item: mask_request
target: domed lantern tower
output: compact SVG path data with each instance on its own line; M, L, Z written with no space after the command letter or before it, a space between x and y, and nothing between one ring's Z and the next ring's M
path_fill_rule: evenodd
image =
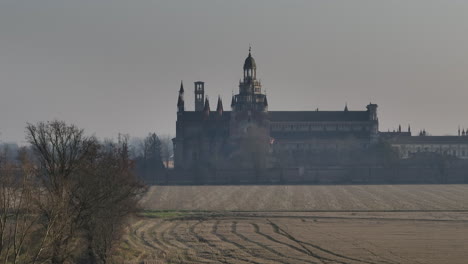
M248 56L245 60L243 68L243 78L239 84L239 94L235 95L233 99L232 105L233 111L244 111L249 110L267 112L266 95L262 93L262 87L260 81L256 77L256 63L254 59L251 54L251 48L249 48L249 52Z
M244 63L244 68L243 66L244 72L244 80L248 79L253 80L257 79L256 78L256 64L254 59L251 55L251 48L249 48L249 53Z
M243 78L239 84L239 93L233 96L231 105L232 109L230 123L230 134L232 138L237 138L245 136L248 130L254 129L258 131L268 131L269 126L268 117L268 103L265 95L262 91L262 87L260 82L257 78L256 73L257 68L255 60L252 56L250 47L249 49L249 53L243 65Z

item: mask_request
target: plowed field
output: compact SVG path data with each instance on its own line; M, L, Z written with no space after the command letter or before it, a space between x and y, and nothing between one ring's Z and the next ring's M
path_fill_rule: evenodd
M361 210L468 210L468 185L346 185L342 186L158 186L152 187L142 203L144 208L155 210L201 210L216 211L220 210L233 211L310 211L323 210L327 211L336 210L346 211Z
M369 264L424 263L468 263L468 185L443 186L429 185L413 185L409 186L240 186L154 187L143 202L150 211L137 219L130 227L121 251L131 263L324 263L365 263ZM183 209L191 211L169 212L156 211L163 209Z

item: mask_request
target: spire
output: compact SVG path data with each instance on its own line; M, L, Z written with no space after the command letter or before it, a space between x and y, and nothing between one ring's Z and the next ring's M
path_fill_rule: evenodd
M179 94L178 99L177 106L179 107L183 107L184 105L184 100L181 94Z
M207 97L206 96L204 108L203 110L204 114L208 116L210 112L210 110L209 101Z
M347 112L348 112L348 108L347 103L346 101L344 111Z
M231 107L234 107L235 105L235 98L233 94L232 96Z
M401 128L401 124L400 123L398 130L399 134L400 133L402 132Z
M408 133L411 133L411 128L409 124L408 127Z
M182 80L180 86L179 94L183 94L184 93L183 82Z
M181 84L179 92L177 104L178 110L178 112L184 112L185 108L184 97L184 93L183 84L181 80Z
M222 101L220 95L218 98L217 108L216 110L219 115L222 115L223 111L223 106Z

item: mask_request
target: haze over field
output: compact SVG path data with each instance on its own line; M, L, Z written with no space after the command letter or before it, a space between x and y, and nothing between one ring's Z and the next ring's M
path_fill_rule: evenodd
M192 89L192 81L203 80L210 98L216 98L219 93L227 103L241 76L242 63L250 42L258 65L258 74L268 92L270 110L343 109L346 101L351 110L362 109L371 101L378 104L381 130L412 124L413 130L425 129L432 134L455 134L459 125L467 127L468 61L466 26L468 22L468 1L457 0L370 1L366 0L344 1L331 0L303 1L264 0L260 1L128 1L120 0L86 1L32 0L27 1L5 0L0 2L0 127L1 141L23 141L25 123L57 118L71 122L102 138L115 136L120 132L142 137L150 131L174 134L177 91L180 80L184 79L188 92ZM186 100L188 109L193 109L191 91Z
M194 210L249 211L370 211L414 211L437 210L447 211L454 210L468 210L468 185L333 185L319 185L265 186L261 185L255 186L241 186L153 186L141 202L142 207L149 210Z

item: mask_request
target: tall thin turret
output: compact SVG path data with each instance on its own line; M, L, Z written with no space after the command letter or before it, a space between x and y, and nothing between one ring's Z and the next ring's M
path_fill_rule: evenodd
M210 112L210 107L208 98L206 98L205 100L204 109L203 107L203 112L205 116L209 116Z
M235 105L235 97L233 94L231 102L231 108L234 109Z
M377 104L368 103L370 104L368 105L367 106L368 118L371 124L370 135L371 139L371 143L376 143L378 140L378 135L379 135L378 131L379 125L377 113L377 108L378 108Z
M177 105L178 111L178 113L181 113L185 111L184 93L183 83L181 80L181 83L179 93Z
M219 116L221 116L223 113L223 106L222 101L220 95L218 98L217 108L216 111Z

